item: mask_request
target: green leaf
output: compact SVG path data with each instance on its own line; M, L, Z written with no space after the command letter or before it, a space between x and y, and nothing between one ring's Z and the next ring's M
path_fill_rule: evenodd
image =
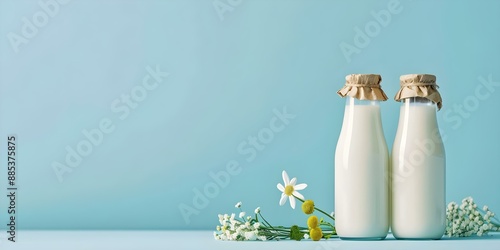
M304 236L304 233L302 233L297 225L293 225L290 229L290 239L292 239L298 241L302 240Z

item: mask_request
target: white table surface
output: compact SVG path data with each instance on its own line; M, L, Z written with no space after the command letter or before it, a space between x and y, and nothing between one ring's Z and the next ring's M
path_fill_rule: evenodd
M484 250L491 249L500 250L500 234L492 234L488 236L463 239L449 238L445 237L441 240L423 241L404 241L396 240L390 235L384 241L345 241L337 239L323 240L319 242L307 241L298 242L289 240L283 241L251 242L224 242L214 240L212 231L17 231L18 242L14 243L6 241L6 232L0 233L0 249L15 249L43 250L48 249L55 250L62 249L66 250L131 249L170 249L174 250L183 249L215 249L219 250L230 249L236 249L240 250L251 249L268 250L283 249L290 250L294 249L309 250L362 249L407 249L430 250L436 249L440 250L449 249L473 249Z

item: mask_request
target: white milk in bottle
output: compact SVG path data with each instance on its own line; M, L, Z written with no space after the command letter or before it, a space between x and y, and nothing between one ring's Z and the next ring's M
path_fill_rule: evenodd
M380 86L381 77L377 75L347 75L346 84L338 93L341 97L347 97L342 128L337 145L335 155L335 224L337 233L341 239L368 240L385 239L389 228L389 190L388 175L389 159L387 145L383 133L379 102L388 100Z
M402 102L398 128L393 147L392 156L391 176L392 184L391 190L392 194L392 232L397 239L440 239L445 231L446 222L445 187L445 153L443 143L439 132L436 113L441 107L441 98L433 75L403 75L401 79L401 88L395 99Z

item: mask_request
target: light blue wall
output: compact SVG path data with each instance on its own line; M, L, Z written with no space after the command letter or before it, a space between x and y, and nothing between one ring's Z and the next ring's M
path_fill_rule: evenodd
M445 105L438 115L441 130L447 136L447 201L459 200L470 195L500 214L499 184L500 166L500 70L500 1L469 1L459 4L454 1L378 1L220 0L229 10L219 16L212 0L142 1L70 1L50 7L48 15L37 1L2 1L0 5L0 156L1 163L0 188L5 189L6 135L18 134L18 225L23 229L211 229L218 223L217 214L235 212L234 203L243 200L245 210L250 214L258 205L270 221L276 224L304 223L306 217L299 211L278 205L280 194L276 187L283 169L310 186L301 193L329 212L333 209L333 157L343 115L344 101L335 94L344 83L344 76L351 73L377 73L383 76L382 86L391 99L382 105L384 130L390 148L395 135L400 106L392 99L399 86L399 75L411 73L436 74ZM109 131L76 166L59 181L52 166L57 162L65 164L66 147L89 146L82 131L96 129L102 120ZM146 91L147 97L136 96L135 108L128 107L120 96L132 93L140 95L142 79L148 75L148 68L170 73L159 78L162 82ZM341 49L342 43L355 46L356 26L364 31L367 24L372 36L368 41L358 41L357 53L345 57ZM13 36L22 36L25 17L43 26L27 34L26 43L12 44ZM217 185L211 176L225 170L228 163L234 168L230 179ZM195 209L196 192L207 187L213 196ZM251 147L248 138L259 134L269 143L258 150ZM178 207L192 206L196 211L186 223ZM4 196L0 201L1 221L4 226L7 204ZM371 13L391 13L390 20L379 22ZM284 123L275 114L285 109L292 117ZM496 86L484 87L478 78L491 78ZM275 121L275 132L269 134L270 123ZM155 84L152 77L146 83Z

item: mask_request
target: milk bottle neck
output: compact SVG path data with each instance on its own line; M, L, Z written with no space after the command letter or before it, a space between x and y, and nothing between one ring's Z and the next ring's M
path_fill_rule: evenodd
M402 100L399 123L398 133L416 133L417 130L420 133L424 133L423 130L426 133L436 132L438 130L437 115L437 104L425 98L419 97L410 97Z
M364 131L372 136L377 137L376 141L383 141L385 144L385 140L383 137L383 132L381 120L380 101L365 100L361 100L351 97L347 97L344 116L343 125L343 130L350 131L345 133L351 134L351 132L353 137L358 136L364 141L368 140L366 134L361 133L360 131Z
M437 108L437 105L429 99L421 97L410 97L402 100L401 105L404 106L432 106L436 108Z
M346 106L360 105L373 106L379 106L380 101L372 100L360 100L349 96L349 97L346 98Z

